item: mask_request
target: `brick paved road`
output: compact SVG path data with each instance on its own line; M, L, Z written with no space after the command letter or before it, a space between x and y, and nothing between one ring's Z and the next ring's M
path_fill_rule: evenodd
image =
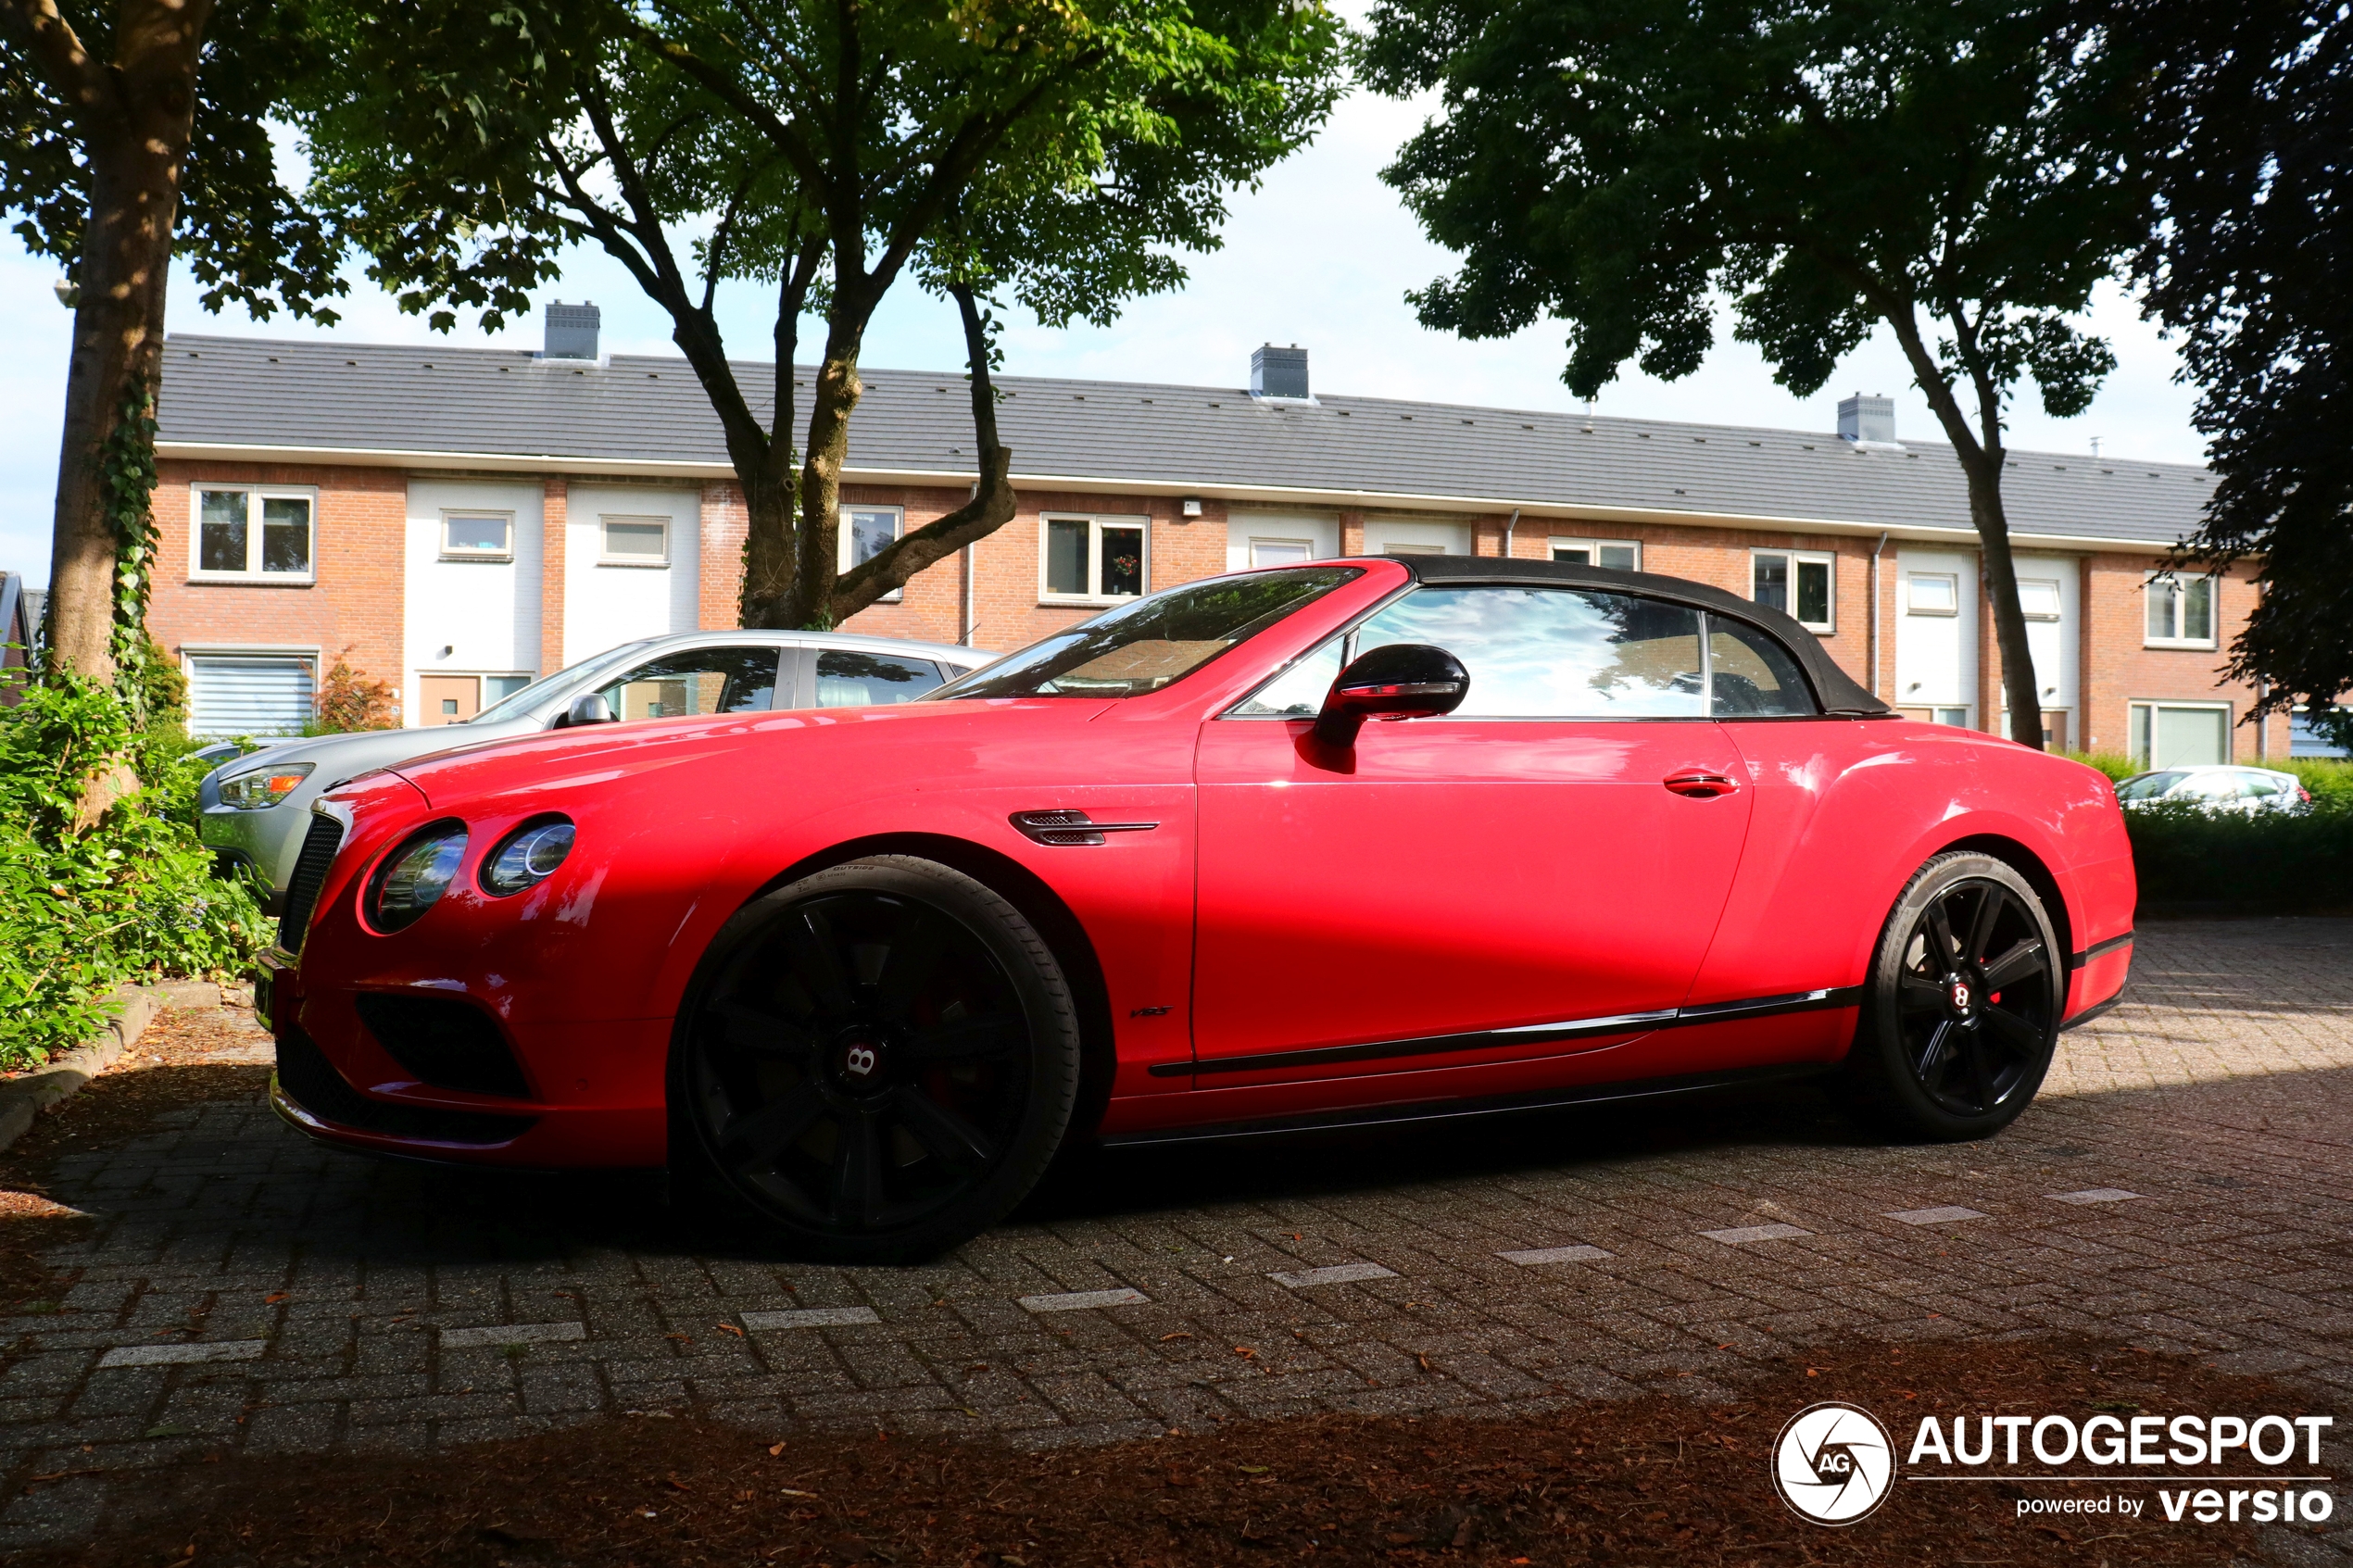
M858 1271L781 1262L724 1235L684 1235L646 1179L510 1179L408 1169L315 1150L254 1102L193 1106L163 1131L64 1160L55 1190L101 1221L93 1238L59 1260L82 1271L60 1314L0 1318L0 1549L82 1529L137 1467L220 1451L423 1447L519 1433L601 1411L700 1411L781 1432L831 1424L1080 1442L1311 1410L1541 1409L1547 1401L1668 1386L1709 1398L1747 1361L1829 1337L2103 1333L2346 1391L2353 1374L2353 921L2158 925L2143 938L2132 1004L2067 1039L2045 1099L2000 1139L1955 1148L1870 1146L1802 1088L1764 1100L1533 1117L1467 1131L1104 1157L1062 1175L1013 1222L932 1268Z

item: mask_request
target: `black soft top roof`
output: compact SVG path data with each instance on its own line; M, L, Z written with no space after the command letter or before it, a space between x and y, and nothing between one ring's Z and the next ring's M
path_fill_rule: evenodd
M1562 562L1501 558L1402 554L1384 557L1404 566L1419 582L1447 584L1478 583L1591 587L1676 602L1754 625L1787 646L1801 661L1827 713L1862 716L1891 714L1893 709L1851 679L1830 656L1818 638L1788 615L1715 587L1670 576Z

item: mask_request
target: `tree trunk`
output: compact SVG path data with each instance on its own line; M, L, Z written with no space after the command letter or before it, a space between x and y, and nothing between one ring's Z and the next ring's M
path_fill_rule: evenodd
M783 629L805 628L829 631L836 622L830 611L837 571L841 473L846 458L849 420L864 391L857 371L863 328L873 303L836 295L824 358L818 370L812 392L801 487L796 569L792 591L778 600L768 624Z
M157 392L167 289L182 167L192 132L196 59L210 5L124 0L117 20L117 58L109 70L34 21L33 61L74 104L87 158L89 208L77 279L79 290L69 362L55 512L49 623L51 665L105 682L112 680L118 533L108 508L101 458L135 391Z
M1967 477L1972 520L1982 539L1986 595L1993 613L2011 738L2036 750L2044 748L2039 690L2019 596L2015 568L1999 487L2002 453L1961 455Z
M988 322L970 286L950 283L949 292L958 308L967 349L970 397L978 460L975 495L964 506L904 536L836 582L828 613L835 625L905 583L915 573L996 530L1014 516L1018 499L1009 478L1012 453L1000 442L996 417L996 396L990 372L992 351Z

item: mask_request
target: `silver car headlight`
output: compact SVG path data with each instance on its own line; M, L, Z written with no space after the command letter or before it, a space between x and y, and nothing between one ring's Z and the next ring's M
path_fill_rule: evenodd
M493 897L508 897L537 884L561 866L574 844L575 825L561 817L547 817L530 822L501 841L484 859L479 876L483 890Z
M446 893L455 877L469 837L463 822L445 820L414 834L382 862L370 882L364 908L370 924L379 933L395 933L415 922Z
M275 766L264 766L227 778L218 786L220 803L241 810L258 810L278 805L310 775L316 764L302 762Z

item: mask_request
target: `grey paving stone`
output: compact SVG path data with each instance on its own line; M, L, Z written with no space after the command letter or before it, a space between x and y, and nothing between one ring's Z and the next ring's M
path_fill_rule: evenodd
M97 1363L100 1370L257 1360L261 1357L268 1344L263 1338L221 1342L125 1346L106 1351Z
M1762 1225L1703 1231L1696 1233L1708 1239L1728 1245L1738 1246L1768 1241L1809 1236L1814 1233L1794 1225L1786 1223L1770 1223Z
M577 1321L523 1323L438 1330L436 1337L443 1349L453 1349L585 1340L587 1336L586 1325Z
M1494 1254L1499 1258L1521 1267L1533 1267L1560 1262L1599 1261L1613 1258L1616 1254L1595 1246L1579 1244L1542 1248L1504 1251Z
M1048 1313L1149 1303L1151 1298L1131 1286L1115 1289L1035 1295L1017 1298L1017 1304L1031 1313Z
M1919 1226L1958 1223L1990 1217L1981 1211L1957 1205L1948 1205L1918 1210L1891 1211L1882 1216L1909 1225Z
M1361 1282L1374 1279L1397 1277L1395 1272L1378 1263L1359 1262L1294 1271L1270 1273L1265 1276L1289 1288L1296 1289L1323 1285Z
M754 1331L761 1331L862 1325L880 1323L879 1314L871 1307L842 1307L838 1308L814 1308L742 1312L740 1316L743 1327Z
M2125 1201L2139 1198L2141 1194L2120 1188L2094 1188L2062 1193L2051 1193L2045 1196L2057 1202L2079 1206Z

